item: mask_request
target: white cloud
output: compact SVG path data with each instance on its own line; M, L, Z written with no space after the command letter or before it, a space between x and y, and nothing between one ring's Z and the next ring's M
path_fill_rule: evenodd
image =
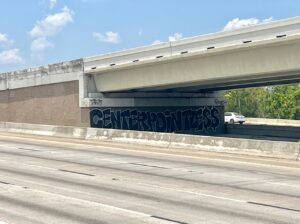
M47 40L45 37L42 37L38 38L32 41L31 46L31 51L34 52L43 51L48 48L53 48L54 46L54 44L48 41Z
M159 40L155 40L152 44L152 45L161 44L163 42Z
M269 17L269 18L263 20L263 23L265 23L273 21L275 19L273 17Z
M260 20L256 18L242 19L236 18L232 20L227 23L223 30L226 31L234 30L238 29L255 25L262 23L266 23L271 21L274 19L271 17L263 20Z
M57 0L49 0L49 8L51 9L55 8L56 4L57 4Z
M105 32L104 34L96 32L93 33L93 37L97 39L95 40L101 41L99 42L104 42L116 44L120 42L120 38L119 34L111 31L107 31L109 32Z
M175 41L179 40L183 38L183 34L181 33L176 33L172 36L170 36L168 37L169 41Z
M57 34L65 27L70 23L74 21L73 20L74 12L67 7L63 7L60 12L48 15L47 17L40 21L37 21L36 24L29 33L32 38L31 49L32 54L32 58L41 59L43 58L43 51L49 48L53 48L55 46L53 43L49 42L47 38L53 36ZM52 4L56 4L57 1L51 1L49 2L55 2Z
M9 39L8 35L4 33L0 33L0 47L2 47L6 50L0 51L0 64L19 64L24 63L24 61L20 53L20 51L18 48L10 49L9 49L14 43L14 41L10 39Z
M12 49L0 52L0 63L3 64L20 64L24 63L24 61L22 57L19 49L15 48L16 49Z
M0 46L6 47L11 45L15 42L14 41L9 39L7 34L3 33L0 33Z
M52 36L56 35L59 31L60 31L67 25L73 21L73 18L74 12L69 9L68 7L64 7L59 13L48 15L44 20L40 21L39 20L30 32L29 32L31 37L34 38Z

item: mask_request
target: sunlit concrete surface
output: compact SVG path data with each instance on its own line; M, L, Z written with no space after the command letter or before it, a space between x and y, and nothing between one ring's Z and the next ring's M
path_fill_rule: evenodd
M130 91L164 91L183 92L215 90L274 84L296 83L300 81L299 66L300 17L277 21L227 32L222 32L183 39L178 41L147 46L104 55L83 58L85 75L93 75L98 92Z
M172 224L227 223L300 223L300 166L299 162L288 160L274 160L265 158L192 151L171 150L153 147L79 140L69 140L61 138L36 137L2 133L0 137L0 222L9 223L113 223L127 223L131 224L152 223Z

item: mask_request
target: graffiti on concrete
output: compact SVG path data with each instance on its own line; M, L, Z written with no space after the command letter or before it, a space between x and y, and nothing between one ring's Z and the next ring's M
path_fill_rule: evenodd
M207 106L209 107L183 108L172 109L162 108L99 108L91 110L90 117L91 127L100 128L117 129L134 130L164 132L199 132L203 133L210 132L215 132L223 125L223 107Z
M227 103L227 100L223 99L225 100L215 99L215 101L214 101L216 105L223 106L227 105L228 101Z

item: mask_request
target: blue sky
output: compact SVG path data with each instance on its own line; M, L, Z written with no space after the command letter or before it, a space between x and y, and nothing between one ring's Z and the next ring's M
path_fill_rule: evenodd
M9 71L29 67L69 60L142 46L161 42L172 41L182 38L220 31L234 29L245 26L291 17L300 16L300 1L292 0L212 0L208 1L194 0L24 0L0 0L0 72Z

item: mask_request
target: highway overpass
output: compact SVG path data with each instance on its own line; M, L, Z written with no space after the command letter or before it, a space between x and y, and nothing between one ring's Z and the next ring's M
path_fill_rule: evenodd
M293 18L226 32L222 32L195 37L103 55L83 58L78 60L0 74L0 116L3 121L79 126L90 126L98 128L108 128L166 132L213 134L224 132L224 107L225 101L219 96L217 91L227 89L293 83L300 83L300 18Z
M93 76L98 92L109 92L130 91L137 92L143 91L150 92L156 91L181 92L204 92L210 90L217 90L252 86L300 82L299 48L300 38L300 18L278 21L228 32L223 32L185 39L173 42L164 43L106 55L84 58L85 74Z

